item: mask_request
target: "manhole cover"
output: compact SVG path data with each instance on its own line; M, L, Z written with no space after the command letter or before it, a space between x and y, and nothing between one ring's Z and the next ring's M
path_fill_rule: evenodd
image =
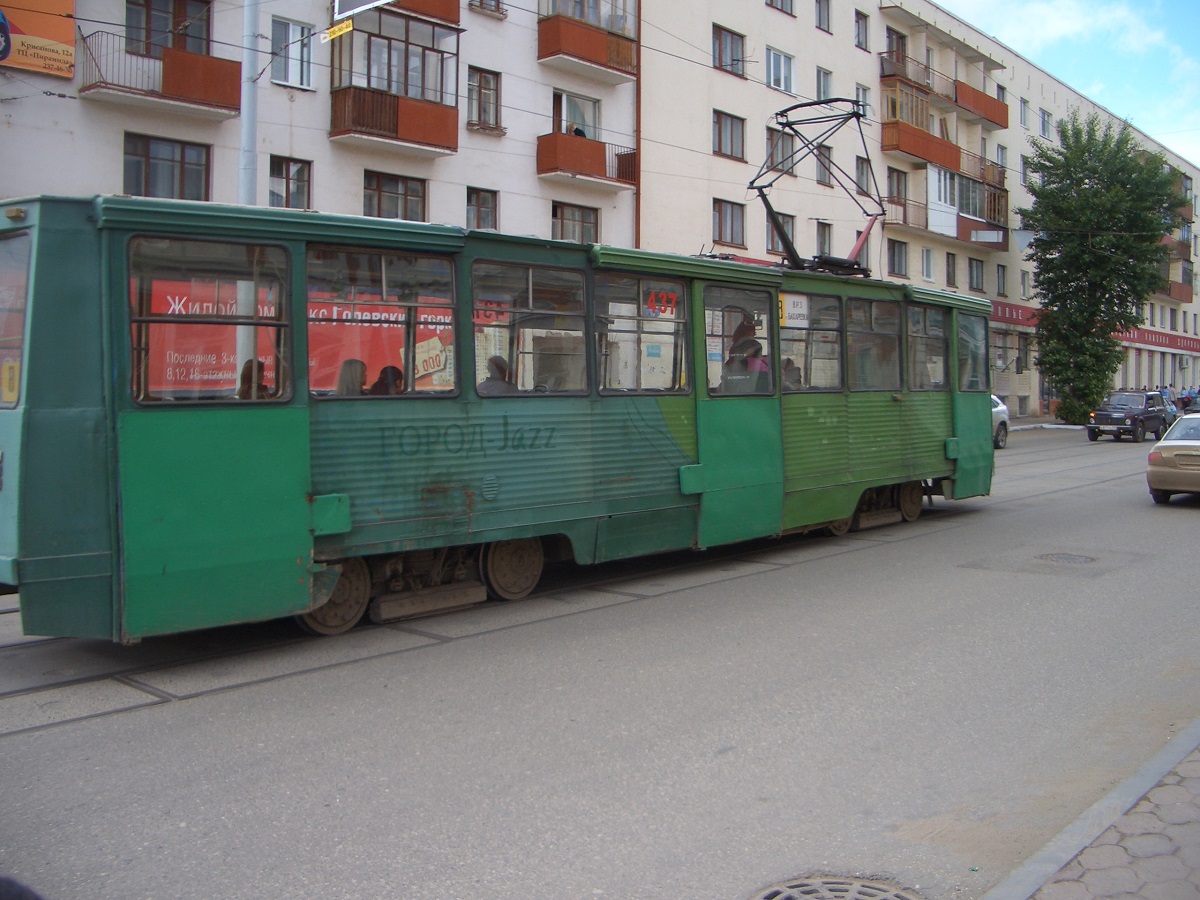
M1082 555L1066 553L1049 553L1038 555L1036 558L1040 560L1052 562L1076 565L1086 564L1095 562L1096 558Z
M754 900L921 900L916 894L877 882L831 877L816 877L775 885L755 895Z

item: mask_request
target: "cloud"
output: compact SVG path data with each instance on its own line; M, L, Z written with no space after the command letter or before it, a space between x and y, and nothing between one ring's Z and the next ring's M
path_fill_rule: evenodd
M1137 11L1127 3L1078 0L1011 0L1005 4L991 0L944 0L944 6L969 23L1025 55L1031 57L1050 47L1065 43L1089 43L1095 41L1127 53L1142 54L1171 45L1166 33L1150 24L1149 17L1154 11L1153 7L1142 6Z

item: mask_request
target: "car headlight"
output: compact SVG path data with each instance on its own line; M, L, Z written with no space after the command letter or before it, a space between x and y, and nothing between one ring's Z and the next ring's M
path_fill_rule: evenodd
M1126 418L1124 423L1127 427L1128 426L1132 425L1132 419L1130 418Z

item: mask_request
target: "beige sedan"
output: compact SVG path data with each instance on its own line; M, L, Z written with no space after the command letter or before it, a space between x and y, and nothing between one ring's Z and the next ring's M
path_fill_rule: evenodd
M1168 503L1172 495L1178 493L1200 493L1200 413L1186 415L1176 420L1149 454L1146 475L1150 494L1155 503L1162 504Z

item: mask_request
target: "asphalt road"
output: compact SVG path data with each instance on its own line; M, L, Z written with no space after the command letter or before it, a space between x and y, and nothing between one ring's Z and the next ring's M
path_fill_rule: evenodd
M937 504L917 521L835 538L810 537L749 545L727 553L554 573L550 592L517 604L496 605L323 639L298 639L283 626L230 629L122 648L94 642L18 640L10 616L0 618L0 871L35 887L49 900L131 898L750 898L791 877L823 874L884 880L927 900L976 899L1147 760L1175 733L1200 716L1200 669L1190 553L1200 501L1184 497L1155 508L1143 482L1147 444L1087 442L1079 430L1014 431L989 498Z

